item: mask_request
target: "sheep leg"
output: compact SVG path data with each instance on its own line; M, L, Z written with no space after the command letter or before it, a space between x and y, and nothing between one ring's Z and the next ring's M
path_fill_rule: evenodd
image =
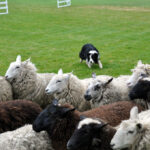
M101 61L100 60L98 61L99 67L100 68L102 69L103 67Z

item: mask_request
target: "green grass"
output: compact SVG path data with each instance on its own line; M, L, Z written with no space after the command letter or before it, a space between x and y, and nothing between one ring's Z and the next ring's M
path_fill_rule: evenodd
M24 1L18 0L9 0L9 15L0 15L0 75L4 75L9 65L9 63L15 60L17 55L21 54L23 60L31 57L32 62L36 64L39 72L57 72L59 68L63 68L64 72L70 72L72 71L81 78L90 77L92 72L96 72L98 74L104 74L116 76L123 74L130 74L130 69L134 67L139 59L143 60L144 63L150 63L150 0L80 0L72 0L72 6L58 9L56 6L56 0L28 0ZM83 44L92 42L99 50L101 54L101 59L104 67L101 71L96 64L90 70L85 63L80 64L78 54Z

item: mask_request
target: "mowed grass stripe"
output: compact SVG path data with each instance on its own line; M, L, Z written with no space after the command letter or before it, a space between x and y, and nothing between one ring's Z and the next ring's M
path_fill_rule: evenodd
M56 72L60 67L66 72L70 72L72 71L81 78L90 77L92 72L96 72L98 74L106 74L116 76L123 74L130 74L130 69L134 67L138 60L142 59L144 63L150 63L149 57L150 55L150 28L149 30L150 22L150 12L145 10L149 10L149 8L137 7L136 8L124 6L125 7L115 7L110 4L110 6L104 6L91 4L90 0L85 6L77 1L75 5L57 10L53 0L52 3L46 1L45 5L42 1L35 2L35 0L23 2L16 1L10 2L10 14L1 16L0 27L0 74L4 75L8 67L10 62L15 60L17 54L21 54L24 60L30 57L37 67L39 72ZM90 70L85 63L80 64L79 61L78 54L83 44L92 43L100 50L102 62L104 67L101 71L98 67L98 65L94 65Z

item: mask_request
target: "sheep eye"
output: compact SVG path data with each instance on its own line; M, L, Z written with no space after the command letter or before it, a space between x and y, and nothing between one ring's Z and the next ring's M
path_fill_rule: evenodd
M100 89L100 85L96 85L94 88L95 91Z
M61 80L57 80L56 83L61 82Z
M142 77L146 77L146 74L142 73L141 74Z
M21 68L18 66L16 66L16 69Z
M133 131L128 131L129 134L133 134L135 132Z

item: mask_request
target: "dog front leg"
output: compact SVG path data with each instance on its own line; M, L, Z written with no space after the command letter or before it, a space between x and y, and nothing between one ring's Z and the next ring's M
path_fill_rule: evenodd
M99 67L100 68L102 69L103 67L101 61L100 60L98 61Z

